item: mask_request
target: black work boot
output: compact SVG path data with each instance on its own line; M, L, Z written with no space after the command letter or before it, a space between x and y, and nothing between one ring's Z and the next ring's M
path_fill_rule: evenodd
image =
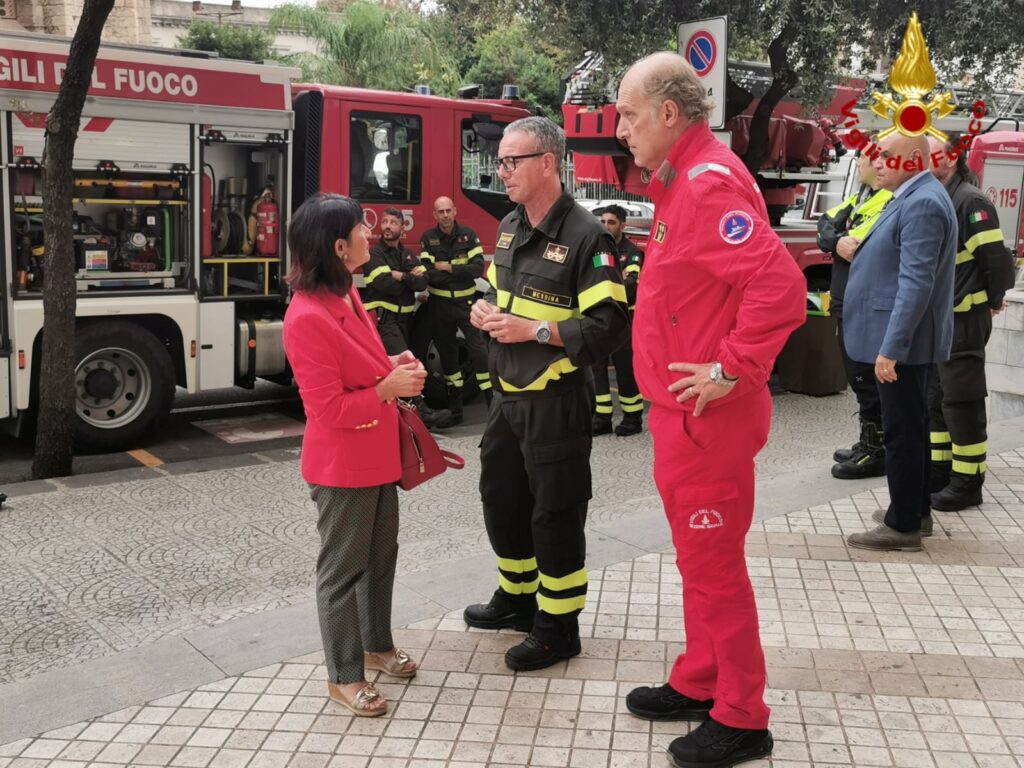
M836 479L860 479L885 475L885 453L882 430L880 425L863 420L860 443L861 449L853 454L850 459L838 463L833 466L831 472Z
M703 720L707 717L714 704L713 700L696 700L677 692L668 683L657 687L639 687L632 690L626 697L626 707L632 714L645 719L656 721Z
M840 448L835 450L833 454L833 460L837 463L841 463L850 460L854 455L863 450L863 443L858 440L851 448Z
M982 502L982 488L984 481L984 473L973 475L967 475L951 471L948 485L940 491L931 495L931 506L934 510L948 512L960 511L971 506L979 506Z
M592 426L592 435L595 436L612 433L612 418L610 415L602 414L598 414L593 417Z
M581 648L578 625L574 618L568 622L559 621L548 614L539 613L534 623L534 628L522 643L511 648L506 652L505 663L511 669L517 671L527 671L547 668L559 662L579 655Z
M638 413L630 413L624 414L622 421L615 427L614 431L617 436L630 436L638 434L643 431L643 417L642 412Z
M532 629L537 609L536 595L510 595L502 590L497 589L488 604L477 604L468 606L464 611L464 621L468 626L483 629L494 629L510 628L527 633Z
M951 466L951 462L937 462L933 461L930 465L929 484L929 493L935 494L943 490L950 483Z
M768 730L739 729L724 725L709 717L703 724L685 736L674 739L667 750L669 761L678 768L726 768L770 755L774 747L772 733Z
M439 428L439 424L450 418L450 411L446 409L431 409L420 395L409 400L410 403L415 406L424 424L428 429Z
M462 388L450 386L447 388L449 417L438 422L436 426L443 429L456 426L462 424L464 420L463 411Z

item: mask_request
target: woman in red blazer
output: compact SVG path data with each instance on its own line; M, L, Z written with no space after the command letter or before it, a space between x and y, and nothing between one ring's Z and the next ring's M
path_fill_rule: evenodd
M411 353L388 357L371 318L353 287L352 272L368 261L368 233L359 204L346 196L320 194L306 200L291 219L288 240L292 264L287 280L294 292L284 320L283 343L308 417L302 446L301 469L317 508L321 546L317 564L317 606L329 678L328 696L360 716L384 715L388 705L378 690L366 681L365 669L407 678L416 675L417 665L394 644L391 633L391 602L397 556L398 508L396 482L401 475L396 398L419 395L427 373Z

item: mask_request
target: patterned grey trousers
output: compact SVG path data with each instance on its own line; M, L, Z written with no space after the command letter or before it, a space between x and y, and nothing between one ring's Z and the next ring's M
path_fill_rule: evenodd
M394 648L391 632L392 595L398 548L398 505L396 484L388 484L365 488L345 488L311 485L311 496L318 509L318 530L322 541L317 564L317 584L316 595L320 627L330 681L345 684L365 680L363 651L382 652Z

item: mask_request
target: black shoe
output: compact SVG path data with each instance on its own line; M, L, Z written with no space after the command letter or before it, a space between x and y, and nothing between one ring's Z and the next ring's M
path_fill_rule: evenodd
M639 687L632 690L626 697L626 707L633 714L644 719L656 721L705 720L714 704L714 700L696 700L677 692L667 684L656 687Z
M845 462L849 460L857 453L863 450L863 442L858 441L850 448L840 448L834 451L833 458L834 462L839 463Z
M477 604L468 606L464 611L464 621L470 627L495 630L505 628L509 628L524 632L530 632L533 627L534 617L537 610L536 597L532 595L526 596L509 596L498 588L488 604Z
M429 430L434 428L443 429L442 424L451 417L450 411L446 409L432 409L424 403L417 403L417 409L424 424Z
M564 644L550 645L530 633L523 642L509 649L505 656L505 663L511 669L517 671L529 671L547 668L561 661L577 656L581 651L581 645L578 635L568 638Z
M678 768L729 768L737 764L766 757L771 754L774 745L771 731L733 728L720 723L709 717L703 724L685 736L674 739L668 748L667 753L670 763Z
M642 414L627 414L619 424L615 427L614 432L617 436L630 436L640 434L643 430L643 423Z
M960 511L970 506L978 506L982 504L982 487L984 480L984 474L969 476L952 471L949 484L939 492L931 494L931 506L934 510L946 512Z
M611 416L605 415L598 415L593 417L592 426L592 435L595 436L613 433L612 432L612 420Z
M463 411L450 411L444 408L443 412L448 415L444 418L438 420L433 426L435 428L444 429L460 425L464 422Z
M863 451L846 461L833 465L831 472L832 476L838 479L860 479L881 476L886 474L884 449L871 452Z

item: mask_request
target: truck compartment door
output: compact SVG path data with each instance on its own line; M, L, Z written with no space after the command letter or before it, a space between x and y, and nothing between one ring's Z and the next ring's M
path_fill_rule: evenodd
M234 386L235 380L234 362L236 358L235 351L235 304L231 302L206 302L199 304L199 327L197 340L199 363L199 390L209 390Z
M983 190L995 207L1006 246L1017 256L1020 252L1022 198L1024 194L1024 163L998 159L990 159L985 164L983 174Z

